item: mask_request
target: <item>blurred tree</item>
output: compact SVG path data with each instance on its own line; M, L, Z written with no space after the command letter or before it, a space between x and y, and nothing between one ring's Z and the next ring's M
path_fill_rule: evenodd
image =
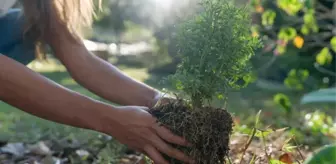
M151 30L155 30L159 28L164 26L170 22L175 19L175 16L171 14L180 7L177 6L184 6L181 4L188 4L184 2L177 3L173 3L178 0L168 0L165 3L158 0L103 0L102 3L103 12L100 12L97 17L95 24L95 26L100 28L107 29L111 30L115 32L119 32L125 30L125 22L131 22L135 24L140 25ZM166 3L170 1L171 3Z
M284 81L287 86L297 90L309 89L308 90L334 85L335 81L336 71L335 65L336 25L335 18L336 2L332 0L278 0L274 1L260 0L252 0L251 4L253 8L254 20L254 26L252 29L252 35L259 35L264 37L265 47L253 61L255 66L259 66L263 63L268 63L259 69L259 76L269 79L280 81ZM273 69L269 69L271 65Z
M98 33L91 39L106 42L120 42L121 36L124 32L130 28L135 29L132 27L128 27L126 23L154 31L170 25L180 16L184 14L187 8L186 7L191 4L189 0L177 3L177 0L169 0L164 2L156 0L102 0L102 12L98 12L97 18L94 24L95 30ZM107 38L103 39L104 34L109 34ZM110 34L113 33L113 36Z
M121 0L106 0L102 1L102 6L104 6L103 10L103 14L104 14L99 20L95 21L94 25L104 29L110 29L111 32L113 32L115 37L114 40L117 46L117 53L121 52L120 51L120 45L119 47L122 32L124 32L125 28L125 16L126 8L130 7L129 5L131 4L127 3L121 3ZM124 0L122 1L125 2Z

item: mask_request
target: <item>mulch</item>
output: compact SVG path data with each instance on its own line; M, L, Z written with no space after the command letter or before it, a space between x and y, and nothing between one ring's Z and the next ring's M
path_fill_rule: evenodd
M259 137L254 137L251 140L249 135L235 133L231 138L230 147L230 161L234 164L246 164L250 163L261 164L269 163L270 160L279 160L285 163L300 162L307 158L310 153L307 147L288 143L293 143L293 138L284 130L274 132L266 137L264 141ZM97 155L98 153L75 144L70 144L59 141L45 141L40 141L36 143L14 143L0 142L0 164L56 164L79 163L97 163ZM119 164L145 164L142 154L132 153L124 154L114 163Z

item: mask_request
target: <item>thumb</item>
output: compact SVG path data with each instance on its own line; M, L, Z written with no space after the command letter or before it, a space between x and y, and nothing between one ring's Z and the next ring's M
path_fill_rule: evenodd
M140 106L139 107L140 109L145 111L148 112L149 110L149 108L148 107Z

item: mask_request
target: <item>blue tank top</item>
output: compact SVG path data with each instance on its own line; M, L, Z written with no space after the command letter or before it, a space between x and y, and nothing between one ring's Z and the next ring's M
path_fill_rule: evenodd
M22 13L20 9L11 9L5 14L1 16L0 17L0 54L5 55L25 65L29 64L29 63L35 59L35 47L33 43L24 40L23 33L24 18Z

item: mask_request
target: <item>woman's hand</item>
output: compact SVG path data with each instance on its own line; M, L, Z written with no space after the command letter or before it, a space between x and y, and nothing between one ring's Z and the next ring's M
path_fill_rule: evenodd
M176 159L183 161L186 163L192 163L193 161L179 150L173 148L166 143L167 142L184 146L189 146L188 142L182 138L173 134L169 130L164 127L159 125L154 117L149 114L146 107L132 106L126 106L122 107L117 107L117 115L106 115L103 121L107 124L103 128L103 132L111 135L115 138L120 142L128 146L133 149L143 153L149 156L153 160L155 164L169 164L164 159L160 153L164 153L169 156Z

